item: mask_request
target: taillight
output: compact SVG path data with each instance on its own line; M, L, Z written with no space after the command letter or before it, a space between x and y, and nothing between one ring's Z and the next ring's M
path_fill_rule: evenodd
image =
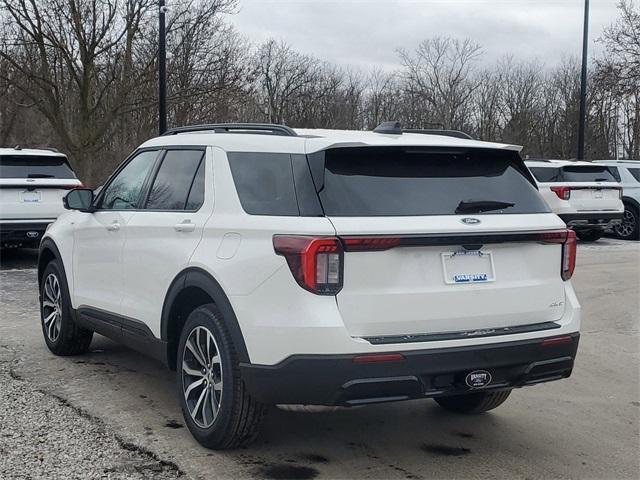
M373 236L360 236L356 237L341 237L345 251L353 252L360 251L384 251L395 247L399 245L401 241L401 239L397 237Z
M335 295L341 290L343 281L343 247L339 239L335 237L320 237L275 235L273 239L274 250L279 255L284 256L293 275L300 286L313 293L321 295Z
M561 199L565 200L569 200L571 195L571 188L569 187L551 187L551 190Z
M569 280L572 276L575 269L577 249L576 233L572 230L563 230L561 231L547 232L539 234L539 241L545 243L558 244L562 244L561 274L561 278L565 281Z

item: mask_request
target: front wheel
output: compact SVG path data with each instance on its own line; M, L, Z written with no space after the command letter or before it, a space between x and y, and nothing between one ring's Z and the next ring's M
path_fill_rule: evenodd
M238 358L230 335L225 326L223 316L215 305L209 304L195 309L188 317L182 331L178 350L177 365L177 380L181 406L186 424L197 441L207 448L216 449L236 448L248 444L256 438L265 412L265 407L253 399L246 390L240 375Z
M66 280L56 260L52 260L46 267L43 274L41 285L40 300L41 324L45 342L52 353L61 356L65 356L82 354L88 351L92 338L93 332L77 325L72 316L70 299Z
M618 238L626 240L636 240L640 239L640 221L638 209L631 205L625 204L625 208L622 223L614 227L614 232Z
M594 242L600 239L604 235L604 231L599 229L595 229L591 230L576 230L576 234L579 239L586 242Z
M477 392L465 394L439 397L433 399L442 407L447 410L455 413L472 414L482 413L493 409L504 403L511 393L510 389L506 390Z

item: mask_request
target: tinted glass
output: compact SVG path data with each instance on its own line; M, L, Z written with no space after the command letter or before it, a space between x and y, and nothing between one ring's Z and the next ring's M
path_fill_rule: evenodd
M108 186L105 191L101 204L101 209L121 210L138 208L138 204L145 179L152 167L157 156L157 151L144 151L135 156L119 173Z
M234 181L243 209L249 214L295 216L299 215L292 171L291 158L290 154L266 153L229 153L228 157Z
M607 166L567 166L563 168L563 180L567 182L592 182L596 181L607 182L616 182L616 179Z
M444 149L431 149L427 151L392 148L345 148L326 151L325 158L324 188L320 191L320 198L326 214L330 216L396 216L419 215L452 215L464 205L465 212L476 214L471 205L495 205L496 201L501 207L484 212L488 214L509 213L529 213L548 212L548 208L533 185L524 174L525 168L520 159L508 152L484 151L449 152Z
M187 201L186 210L196 210L200 208L204 202L205 174L205 162L202 158L195 177Z
M608 168L612 175L613 175L617 182L621 182L621 178L620 173L617 167L609 166Z
M0 157L0 178L46 178L69 179L75 179L76 176L69 165L65 157L40 156L14 155L4 155Z
M562 180L562 172L560 168L544 167L531 167L530 170L538 182L544 183L551 182L557 182Z
M640 168L628 168L629 173L639 182L640 182Z
M146 209L167 210L184 210L186 203L194 178L197 169L203 156L203 152L199 150L168 150L159 169L150 191L146 205Z

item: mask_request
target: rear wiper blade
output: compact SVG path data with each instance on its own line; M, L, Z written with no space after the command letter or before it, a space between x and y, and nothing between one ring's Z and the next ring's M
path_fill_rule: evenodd
M506 202L489 200L480 200L476 201L470 200L468 201L461 201L456 208L455 213L468 213L473 212L478 213L488 211L500 210L507 208L512 207L516 204L510 202Z
M41 174L33 173L27 175L27 178L54 178L54 175L46 174Z

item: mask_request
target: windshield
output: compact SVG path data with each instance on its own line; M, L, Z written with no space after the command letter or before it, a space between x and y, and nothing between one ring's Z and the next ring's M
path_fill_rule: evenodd
M605 166L576 166L554 167L530 167L532 173L538 181L544 183L567 182L617 182L616 178L609 168Z
M67 179L76 179L75 175L68 163L66 157L52 156L12 155L2 155L0 158L0 178L5 179L44 178Z
M419 216L426 215L540 213L549 211L534 185L530 181L524 166L516 153L493 150L464 150L381 147L329 149L309 157L317 188L321 186L319 194L326 216ZM318 162L324 162L323 179L317 179Z

